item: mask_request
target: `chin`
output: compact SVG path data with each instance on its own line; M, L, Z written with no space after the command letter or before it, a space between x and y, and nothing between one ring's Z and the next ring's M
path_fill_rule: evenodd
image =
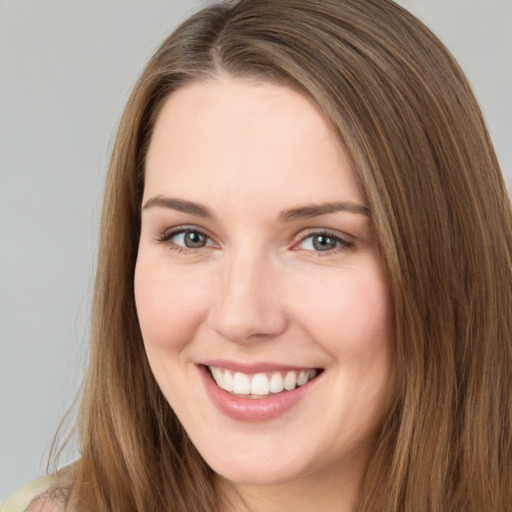
M288 483L305 477L315 465L305 453L286 454L286 449L290 443L289 441L282 447L262 446L267 443L251 443L253 447L238 448L221 450L202 454L207 464L221 477L235 484L256 485L275 485Z
M218 468L212 467L217 474L226 480L234 484L244 485L265 486L285 484L298 479L303 475L299 471L295 472L291 468L275 467L268 465L256 467L243 464L238 464L230 467L219 466Z

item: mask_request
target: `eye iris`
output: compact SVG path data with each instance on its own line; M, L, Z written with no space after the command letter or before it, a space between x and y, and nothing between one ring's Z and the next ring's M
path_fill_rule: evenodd
M207 237L203 234L196 232L190 231L185 233L184 240L185 246L189 248L200 248L205 246L207 241Z
M324 235L317 235L313 237L313 246L315 250L320 251L326 251L331 250L336 248L337 242L335 238Z

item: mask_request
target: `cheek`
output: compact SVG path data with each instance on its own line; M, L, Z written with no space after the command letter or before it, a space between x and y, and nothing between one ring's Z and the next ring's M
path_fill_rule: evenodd
M206 308L207 288L199 277L167 268L150 260L139 258L135 271L135 301L141 330L147 351L158 350L166 351L179 349L191 340Z
M380 273L371 268L364 272L341 272L337 275L330 274L326 279L304 280L301 287L304 292L296 304L297 316L310 336L336 357L349 357L372 358L379 349L386 351L390 348L391 331L390 320L390 299L384 280Z

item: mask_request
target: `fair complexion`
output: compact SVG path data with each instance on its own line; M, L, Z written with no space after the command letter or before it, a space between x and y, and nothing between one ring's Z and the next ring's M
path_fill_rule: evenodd
M188 85L171 94L158 117L147 156L140 242L135 275L136 305L148 359L159 386L202 456L219 476L220 485L232 505L225 504L225 510L351 512L360 482L385 411L392 373L393 349L389 296L369 216L349 158L321 114L307 98L283 86L225 77Z

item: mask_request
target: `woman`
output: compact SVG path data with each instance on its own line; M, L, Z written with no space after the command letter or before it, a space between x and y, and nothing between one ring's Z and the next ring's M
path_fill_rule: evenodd
M91 358L78 424L82 458L48 482L27 510L220 511L326 510L347 511L507 511L511 500L511 248L512 242L510 204L482 116L463 73L440 42L412 16L389 0L243 0L210 6L188 20L166 40L143 73L131 97L120 126L107 179L94 307Z

